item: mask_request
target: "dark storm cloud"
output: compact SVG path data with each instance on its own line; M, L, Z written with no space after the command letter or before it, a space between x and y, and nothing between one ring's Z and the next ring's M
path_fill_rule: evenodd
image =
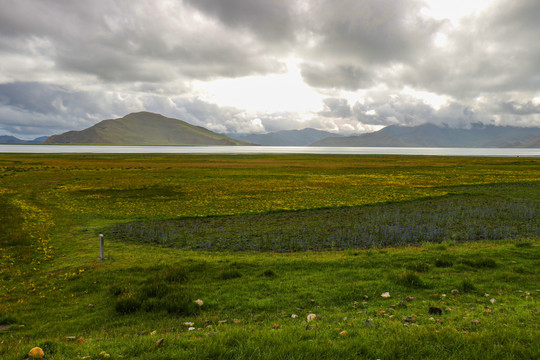
M371 86L373 82L370 75L361 67L350 65L325 66L309 64L301 64L301 72L304 79L311 86L323 88L340 88L350 90L354 90Z
M319 113L323 116L328 117L349 118L352 114L351 107L346 99L332 98L328 98L324 100L325 110Z
M256 34L259 37L271 43L275 42L279 43L288 40L293 40L294 34L296 30L299 13L295 9L295 1L285 0L262 1L244 0L186 0L190 5L209 15L217 18L228 26L242 30L245 29Z
M10 50L31 56L33 44L41 40L48 48L49 60L54 62L56 71L67 71L85 73L106 81L146 81L161 82L177 78L193 78L202 79L217 76L234 76L282 70L281 64L265 54L264 47L254 41L250 35L225 28L219 24L206 23L204 19L194 20L189 8L180 3L106 1L78 2L4 1L0 1L0 43L3 51L7 51L10 43L27 43L26 47Z
M413 0L409 1L395 0L379 1L375 0L361 1L352 0L336 1L315 0L310 2L307 24L313 33L316 44L313 49L313 53L326 58L348 59L352 63L359 61L365 64L370 63L389 63L397 61L406 61L415 58L418 52L425 48L439 25L436 21L424 18L419 13L421 2Z

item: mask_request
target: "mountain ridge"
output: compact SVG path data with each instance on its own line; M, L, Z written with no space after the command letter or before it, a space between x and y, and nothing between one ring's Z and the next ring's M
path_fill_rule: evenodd
M159 114L144 111L129 114L121 118L104 120L86 129L77 131L70 131L49 137L44 143L49 144L96 144L119 145L233 145L248 145L248 143L213 132L203 127L197 126L175 118L169 118Z
M536 136L540 136L540 127L526 128L507 126L481 125L475 124L469 129L463 129L444 127L429 123L411 127L398 125L390 125L376 132L340 138L326 138L315 142L310 146L348 146L367 147L386 146L409 147L453 147L476 148L489 147L493 148L502 147L518 147L539 146L538 141L532 141Z
M317 141L330 136L341 136L341 135L311 128L306 128L299 130L284 130L262 134L251 134L239 136L235 136L235 138L255 144L266 146L307 146Z

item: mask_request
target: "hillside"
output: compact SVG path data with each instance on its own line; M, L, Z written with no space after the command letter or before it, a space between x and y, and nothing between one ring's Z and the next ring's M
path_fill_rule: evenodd
M340 136L329 132L308 128L300 130L286 130L264 134L251 134L241 137L242 140L255 144L269 146L307 146L319 140L332 136Z
M47 139L49 137L45 136L36 138L32 140L26 140L20 139L16 137L8 135L0 135L0 143L8 144L23 143L32 143L37 144L41 143Z
M326 138L311 145L318 146L387 146L410 147L525 147L532 147L533 143L527 146L534 136L540 136L540 128L526 128L506 126L488 126L476 125L469 129L458 129L438 126L433 124L425 124L411 127L392 125L382 129L377 132L342 138Z
M147 112L131 113L120 119L104 120L93 126L80 131L71 131L58 135L53 135L43 143L48 144L101 144L124 145L247 145L247 143L233 139L221 134L215 133L202 127L196 126L174 118L168 118L159 114Z

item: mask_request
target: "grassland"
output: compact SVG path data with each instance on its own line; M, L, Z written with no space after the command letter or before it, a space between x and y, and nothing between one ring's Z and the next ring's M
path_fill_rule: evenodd
M393 359L412 358L523 359L540 357L538 342L540 326L538 309L540 250L538 219L540 203L540 158L505 158L316 156L54 155L0 155L0 358L23 360L34 345L44 348L46 359L99 359L258 358ZM98 233L105 233L107 261L98 260ZM307 316L313 313L317 318L308 322ZM428 313L431 306L442 310ZM202 307L193 301L203 299Z

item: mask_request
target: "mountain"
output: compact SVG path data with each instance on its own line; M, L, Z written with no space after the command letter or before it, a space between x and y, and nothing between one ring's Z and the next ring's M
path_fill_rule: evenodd
M247 143L216 133L202 127L196 126L180 120L163 116L159 114L146 112L128 114L124 118L104 120L89 128L79 131L71 131L58 135L53 135L46 140L45 144L102 144L125 145L248 145Z
M329 132L308 128L300 130L286 130L264 134L251 134L241 137L242 140L255 144L269 146L306 146L324 138L331 136L339 136Z
M379 146L418 147L517 147L517 144L523 145L536 136L540 136L540 128L528 128L505 126L498 126L474 124L471 129L458 129L439 126L427 123L422 125L412 127L393 125L383 128L377 132L342 138L326 138L311 145L316 146L358 146L362 147Z
M7 135L0 135L0 143L8 143L12 144L17 143L32 143L39 144L44 142L48 137L46 136L39 137L32 140L23 140L13 136Z
M527 140L523 142L517 142L506 145L505 147L522 148L540 148L540 136L536 136Z

